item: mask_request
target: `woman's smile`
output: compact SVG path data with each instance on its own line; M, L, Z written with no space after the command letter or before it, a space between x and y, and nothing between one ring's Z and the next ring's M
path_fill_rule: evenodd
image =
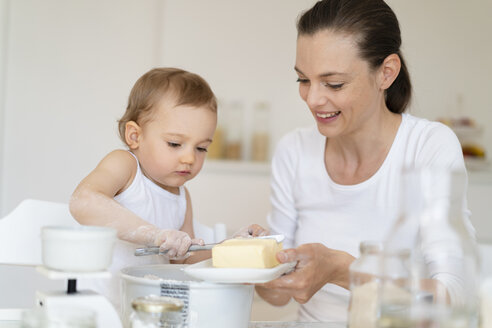
M319 112L315 112L315 116L317 121L321 123L330 123L336 120L341 113L341 111L329 112L321 112L317 111Z

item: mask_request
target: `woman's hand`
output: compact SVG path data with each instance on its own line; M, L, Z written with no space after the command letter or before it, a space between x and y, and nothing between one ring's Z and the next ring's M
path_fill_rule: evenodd
M243 238L252 237L265 236L269 234L269 231L266 229L257 224L253 224L246 227L241 228L240 230L233 234L232 238Z
M308 302L313 295L327 283L335 284L348 289L349 287L349 267L355 258L346 252L330 249L321 244L304 244L295 249L288 249L277 253L277 258L280 263L284 263L298 261L294 271L289 274L280 277L268 283L257 285L262 292L260 293L266 296L267 291L264 289L274 289L273 293L277 293L280 289L284 295L289 295L302 304ZM268 301L268 297L263 297Z

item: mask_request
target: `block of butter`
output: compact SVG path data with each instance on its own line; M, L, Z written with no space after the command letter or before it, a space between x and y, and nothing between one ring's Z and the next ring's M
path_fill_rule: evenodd
M212 248L212 257L213 267L220 268L271 268L276 266L280 263L276 259L276 253L282 249L282 243L278 243L275 239L265 238L267 239L251 238L238 238L227 240L217 245Z

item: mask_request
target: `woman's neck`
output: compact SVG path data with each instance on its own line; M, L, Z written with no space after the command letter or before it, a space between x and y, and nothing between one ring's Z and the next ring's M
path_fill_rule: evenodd
M377 172L386 158L391 148L401 122L401 115L386 111L368 122L354 133L333 138L327 139L325 150L325 163L328 173L333 180L340 184L358 184L368 179Z

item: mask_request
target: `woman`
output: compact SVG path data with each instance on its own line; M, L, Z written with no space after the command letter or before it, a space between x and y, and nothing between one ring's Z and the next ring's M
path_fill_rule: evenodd
M346 321L349 296L349 266L358 254L359 243L363 240L384 240L398 213L398 199L402 167L434 166L464 170L464 163L459 142L451 130L444 125L404 114L411 97L411 85L409 75L400 48L401 42L399 24L393 12L383 0L324 0L317 3L300 17L297 25L298 33L295 69L298 75L299 93L308 106L316 122L316 127L294 130L279 142L272 164L272 212L268 221L273 234L285 234L284 248L290 248L276 255L280 262L299 261L294 272L266 284L257 286L258 293L266 300L275 305L285 305L292 297L301 304L300 321Z

